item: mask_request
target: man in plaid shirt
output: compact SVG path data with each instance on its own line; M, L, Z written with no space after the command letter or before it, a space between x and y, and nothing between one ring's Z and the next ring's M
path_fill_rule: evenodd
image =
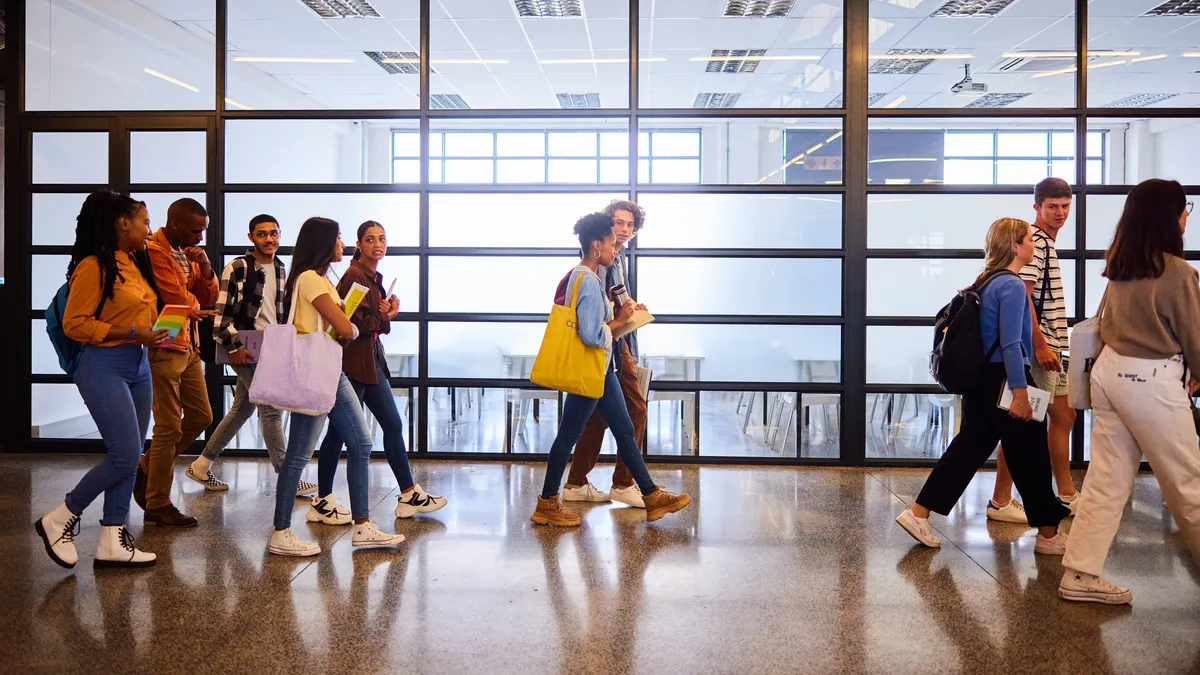
M286 277L285 265L276 255L279 246L280 230L276 218L263 214L254 217L249 223L249 238L254 247L243 256L233 259L222 272L213 333L219 348L228 352L230 365L237 375L234 398L229 410L212 435L200 457L188 467L186 475L209 490L223 491L228 489L228 484L216 478L209 469L257 408L267 451L277 473L282 467L286 452L280 410L265 405L255 406L248 401L248 394L253 378L256 358L242 341L239 331L261 331L270 325L286 319L287 308L284 304ZM316 491L317 485L301 481L299 497Z

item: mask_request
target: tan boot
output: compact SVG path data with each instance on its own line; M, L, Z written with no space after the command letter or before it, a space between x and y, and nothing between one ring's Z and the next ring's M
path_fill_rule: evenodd
M561 527L572 527L579 526L581 522L580 516L566 510L559 496L555 496L549 499L538 497L537 507L530 520L536 524L549 525Z
M652 522L662 518L666 515L676 512L686 507L691 501L690 496L686 494L676 495L657 487L653 493L643 497L647 511L647 521Z

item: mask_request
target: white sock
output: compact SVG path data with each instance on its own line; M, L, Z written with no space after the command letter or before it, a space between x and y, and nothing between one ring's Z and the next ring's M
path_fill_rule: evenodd
M200 455L192 464L193 473L203 478L211 468L213 464L212 461Z

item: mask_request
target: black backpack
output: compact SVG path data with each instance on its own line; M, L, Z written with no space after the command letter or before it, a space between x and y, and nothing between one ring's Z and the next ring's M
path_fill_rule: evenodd
M1006 275L1018 276L1005 268L993 272L973 285L961 290L953 300L939 311L936 316L933 346L930 357L930 373L946 393L965 394L975 391L991 357L999 346L998 340L985 351L982 338L980 321L981 295L985 286L998 277Z

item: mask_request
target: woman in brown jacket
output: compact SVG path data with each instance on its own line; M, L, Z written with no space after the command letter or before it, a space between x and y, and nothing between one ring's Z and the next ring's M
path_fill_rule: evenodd
M384 452L401 490L395 512L396 517L408 518L418 513L427 513L439 510L448 502L445 498L428 494L413 480L403 438L403 425L389 381L390 376L379 335L389 333L391 320L399 312L399 301L394 294L386 298L382 276L378 271L379 262L387 255L387 240L385 230L379 222L369 220L360 225L357 232L356 252L348 270L343 274L337 288L343 298L355 282L369 289L367 295L350 320L360 329L360 336L343 349L343 369L358 395L379 423L384 435ZM320 504L333 490L333 483L343 442L336 430L330 427L321 445L318 466L319 495L312 508L324 523L338 514L321 514Z

